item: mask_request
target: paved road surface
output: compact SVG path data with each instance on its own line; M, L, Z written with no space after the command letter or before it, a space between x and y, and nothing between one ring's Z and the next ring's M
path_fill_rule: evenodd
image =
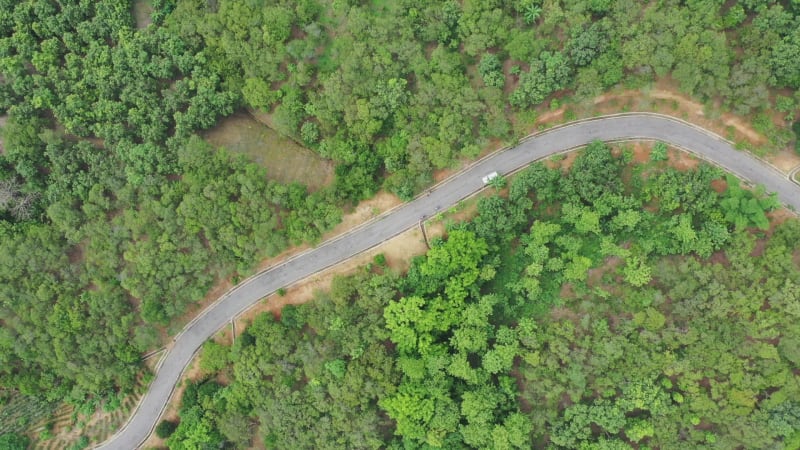
M633 113L592 119L552 129L528 139L515 148L496 153L480 161L435 187L432 193L402 206L340 237L324 243L314 249L243 282L206 310L177 336L174 346L166 355L149 389L128 424L99 448L108 449L133 449L139 446L151 432L183 371L199 347L234 316L266 295L370 248L416 225L422 216L429 217L481 189L483 176L494 171L505 174L552 154L584 145L594 140L618 140L636 138L661 140L689 150L752 182L765 185L768 191L777 192L780 200L800 212L800 186L789 181L785 175L747 154L736 150L721 138L679 120L652 114Z

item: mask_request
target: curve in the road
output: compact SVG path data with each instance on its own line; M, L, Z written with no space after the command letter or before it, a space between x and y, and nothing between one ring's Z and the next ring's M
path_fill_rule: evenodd
M763 184L768 191L776 192L780 201L796 211L800 211L800 187L774 168L749 154L735 150L731 143L708 131L672 117L649 113L628 113L584 120L553 128L530 137L517 146L487 156L436 186L431 193L394 209L353 230L258 274L239 284L204 311L177 336L173 346L164 357L148 390L127 423L114 436L96 448L109 449L136 449L148 437L162 413L182 373L202 344L233 317L267 295L379 244L416 225L423 216L430 216L441 208L453 205L483 188L482 176L495 171L506 174L553 154L583 146L594 140L613 141L636 139L659 140L690 151L752 183Z

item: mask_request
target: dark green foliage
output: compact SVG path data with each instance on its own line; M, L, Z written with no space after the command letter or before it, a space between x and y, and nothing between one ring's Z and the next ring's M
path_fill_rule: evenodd
M27 436L14 433L7 433L0 435L0 450L26 450L30 444L30 440Z
M0 271L1 295L7 300L0 313L2 323L0 384L31 394L80 401L85 393L101 395L129 392L135 380L140 355L159 343L155 329L141 322L165 326L189 304L203 298L214 279L249 271L260 258L278 253L290 242L315 241L341 217L340 200L369 196L374 190L377 161L356 159L370 176L354 180L338 194L329 189L310 194L300 185L284 186L267 180L264 169L210 147L192 133L214 124L218 116L232 113L240 95L222 69L211 63L199 41L156 25L137 32L131 28L130 3L107 0L55 8L51 2L37 0L3 4L0 32L1 93L10 117L3 130L4 153L0 162L0 182L4 197L0 210L0 242L5 260ZM283 98L289 125L303 109L303 92L287 89ZM286 38L288 12L273 10L270 17L276 44ZM155 24L166 21L169 12L182 6L170 1L153 3ZM315 143L314 122L306 122L302 136Z
M789 143L791 135L773 124L769 110L774 88L799 88L797 57L800 40L797 2L737 2L523 1L363 2L318 0L257 2L152 0L152 26L134 30L130 2L115 0L69 2L0 0L0 112L8 115L0 158L0 298L0 385L31 394L83 402L87 392L110 398L131 391L142 353L158 345L158 333L220 278L246 276L260 258L278 253L291 243L315 242L341 218L341 206L372 196L381 186L408 200L431 183L434 170L451 167L458 159L475 157L486 143L511 138L515 111L530 108L573 88L577 98L589 98L621 82L639 86L669 74L687 93L722 103L740 113L760 112L755 125L779 148ZM555 300L562 281L583 282L584 272L613 251L626 261L619 275L630 285L650 286L653 256L680 253L706 257L726 243L734 226L766 226L764 211L773 206L768 198L732 188L719 206L717 194L704 189L711 171L667 172L625 189L616 181L627 175L605 149L595 144L563 181L558 171L536 166L510 186L510 203L494 199L480 202L481 216L470 227L492 252L525 247L541 266L529 270L552 276L536 286L528 275L522 284L503 273L492 279L495 257L482 277L514 302L540 291L543 305ZM274 127L337 163L335 184L321 192L267 181L268 171L206 146L195 134L243 105L263 110ZM564 213L559 232L515 243L515 238L531 232L530 214ZM221 422L239 444L253 424L247 416L231 415ZM510 418L496 429L498 442L527 426ZM628 254L610 245L609 236L638 240ZM440 279L429 281L412 269L412 278L432 293ZM779 109L791 123L797 105L783 99ZM468 428L471 442L488 443L486 433ZM629 424L633 434L646 435L647 425ZM497 258L521 264L516 254ZM444 446L459 439L449 435L441 437ZM454 414L440 418L452 426Z
M720 5L712 2L640 4L600 0L550 3L531 0L512 2L445 2L421 6L412 2L350 4L345 2L309 1L300 6L281 1L267 8L225 0L210 8L200 2L180 1L167 27L189 42L203 42L212 63L250 106L270 112L277 128L315 147L320 153L346 165L336 177L361 179L339 181L346 195L355 198L373 190L379 174L387 175L385 187L407 200L430 183L430 169L448 167L460 156L471 155L484 138L508 138L513 111L508 106L523 109L542 103L550 94L572 87L579 98L590 98L623 81L638 85L670 74L686 92L705 99L719 96L728 107L746 113L770 106L770 86L793 86L791 58L797 36L795 12L778 5ZM385 155L384 142L403 136L404 142ZM377 155L381 161L355 164L358 154ZM777 147L783 138L774 133L771 139ZM500 89L510 84L517 85L510 93Z
M576 31L568 45L569 54L575 67L582 67L591 64L593 60L603 53L605 49L610 43L607 28L610 23L606 20L593 23L583 30Z
M601 197L618 195L622 192L621 167L620 162L611 155L609 147L603 143L595 141L588 146L575 161L563 185L568 195L588 205L593 204Z
M793 32L785 37L773 47L773 52L771 56L771 60L775 83L780 86L790 87L795 89L800 88L800 68L796 63L800 55L800 29L796 26L799 21L795 17L795 28Z
M391 275L365 275L335 280L330 293L321 294L312 304L283 308L280 323L268 314L260 315L247 330L247 343L243 343L244 334L237 338L232 383L211 396L212 401L204 401L199 389L186 389L181 417L181 427L187 417L194 422L203 417L228 440L241 445L249 440L258 422L269 448L372 448L390 439L390 421L377 410L377 400L396 389L397 376L387 349L383 344L387 337L382 316L383 307L396 295L395 280Z
M30 348L41 347L25 359L30 371L11 359L3 369L19 368L5 381L29 393L50 391L54 399L62 395L59 386L62 380L71 380L90 392L100 392L113 386L130 387L136 367L130 365L152 340L135 340L146 345L135 350L127 336L136 320L126 293L142 300L141 317L150 322L164 323L183 310L184 305L203 296L212 279L209 267L224 274L236 266L245 272L260 255L273 254L285 247L287 241L316 240L325 228L338 221L340 211L327 200L324 192L307 195L301 186L281 186L267 181L261 168L212 149L197 139L191 139L179 149L176 163L185 175L180 180L136 189L126 184L114 158L98 158L98 149L84 142L74 145L54 135L43 135L38 145L46 146L46 165L52 166L43 198L50 202L46 212L48 224L4 226L1 238L9 263L0 275L12 298L19 298L5 310L22 319L10 322L6 329L12 336L40 335L31 341ZM79 254L86 249L87 256L70 266L64 255L71 252ZM39 288L55 283L44 280L58 278L60 287L49 294ZM38 293L18 288L36 278ZM78 343L88 339L109 344L100 348ZM87 363L76 366L66 361L80 362L85 348ZM287 231L275 230L280 216ZM81 288L93 283L94 291L81 292ZM130 209L133 197L140 202L136 210ZM64 326L40 326L45 320ZM24 300L36 296L47 303ZM44 382L35 381L35 374L42 374ZM3 353L12 359L14 351Z
M170 437L174 432L178 425L177 423L167 420L162 420L155 429L155 435L162 439L166 439Z
M502 72L502 68L500 60L495 54L487 53L482 57L478 66L478 71L482 78L484 83L486 86L502 88L506 79Z
M530 62L530 70L520 76L520 82L518 88L510 95L509 102L517 108L526 108L540 103L549 95L554 92L565 88L571 76L571 67L562 53L558 52L552 53L543 51L540 56Z

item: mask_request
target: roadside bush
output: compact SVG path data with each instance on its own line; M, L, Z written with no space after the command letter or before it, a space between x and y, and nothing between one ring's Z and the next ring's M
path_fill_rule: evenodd
M155 430L156 435L161 439L165 439L171 436L174 432L178 424L175 422L167 420L162 420L157 426Z

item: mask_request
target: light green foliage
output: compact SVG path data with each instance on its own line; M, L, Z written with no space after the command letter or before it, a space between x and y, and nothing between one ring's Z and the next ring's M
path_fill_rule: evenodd
M156 436L162 439L166 439L170 437L174 432L178 424L174 422L166 420L162 420L155 428L155 432Z
M200 363L200 369L207 373L213 373L219 371L228 365L228 356L229 350L226 346L219 344L212 340L210 340L203 345Z
M624 280L634 286L639 287L648 283L652 278L652 272L650 267L641 258L634 256L632 256L626 259L626 265L623 270Z
M182 409L181 416L181 421L171 436L167 439L167 443L170 449L179 450L191 450L211 446L219 445L223 440L221 435L215 429L209 418L203 416L201 409L197 407L186 409Z
M262 78L247 78L242 90L243 99L252 107L266 110L271 108L272 105L279 100L282 95L281 91L271 91L268 83L266 83Z
M506 187L507 181L505 177L498 175L493 178L489 181L488 185L496 189L497 190L501 190L505 188Z
M519 435L519 427L525 426L514 422L513 437L502 425L504 417L512 410L506 406L514 390L507 385L491 380L493 375L506 373L511 368L519 350L516 333L507 327L496 328L490 321L493 306L502 300L494 296L478 296L479 281L477 267L485 263L483 259L487 252L486 243L468 231L452 230L445 242L433 247L424 259L418 260L409 273L409 281L424 277L425 284L412 286L421 294L425 293L434 298L405 297L385 308L386 325L403 358L404 376L397 393L380 402L397 424L397 433L411 442L423 443L435 447L444 447L449 438L477 447L485 447L495 440L510 445L511 440L524 446L529 440ZM460 396L460 412L452 410L451 398L458 398L458 392L463 392ZM427 369L427 374L416 369L421 362ZM444 299L435 292L443 292L447 295ZM458 426L460 416L466 425ZM480 367L471 361L481 360Z
M654 144L650 154L650 159L655 162L667 160L667 147L665 143L659 141Z
M642 441L644 439L653 436L654 432L654 428L652 423L646 420L638 419L629 420L629 425L626 426L625 430L625 434L631 441L636 442Z
M780 205L775 194L766 195L762 186L754 191L743 189L737 179L729 175L727 179L728 184L728 188L725 193L725 197L721 202L721 206L724 213L726 221L734 225L738 228L744 228L750 226L755 226L763 230L769 228L769 223L766 217L765 212L771 211Z
M316 144L319 139L319 130L317 124L313 122L305 122L301 127L301 137L304 143L309 146Z
M574 225L576 231L581 234L585 234L592 233L597 234L601 233L600 222L600 214L587 207L579 206L570 203L563 206L561 211L564 215L564 220L568 223Z
M434 282L444 282L444 292L447 296L447 300L457 305L461 303L466 297L467 291L471 289L477 279L480 272L478 268L481 261L488 251L487 244L482 239L478 239L473 233L454 229L442 245L435 246L430 250L424 263L420 265L419 270L420 275Z

